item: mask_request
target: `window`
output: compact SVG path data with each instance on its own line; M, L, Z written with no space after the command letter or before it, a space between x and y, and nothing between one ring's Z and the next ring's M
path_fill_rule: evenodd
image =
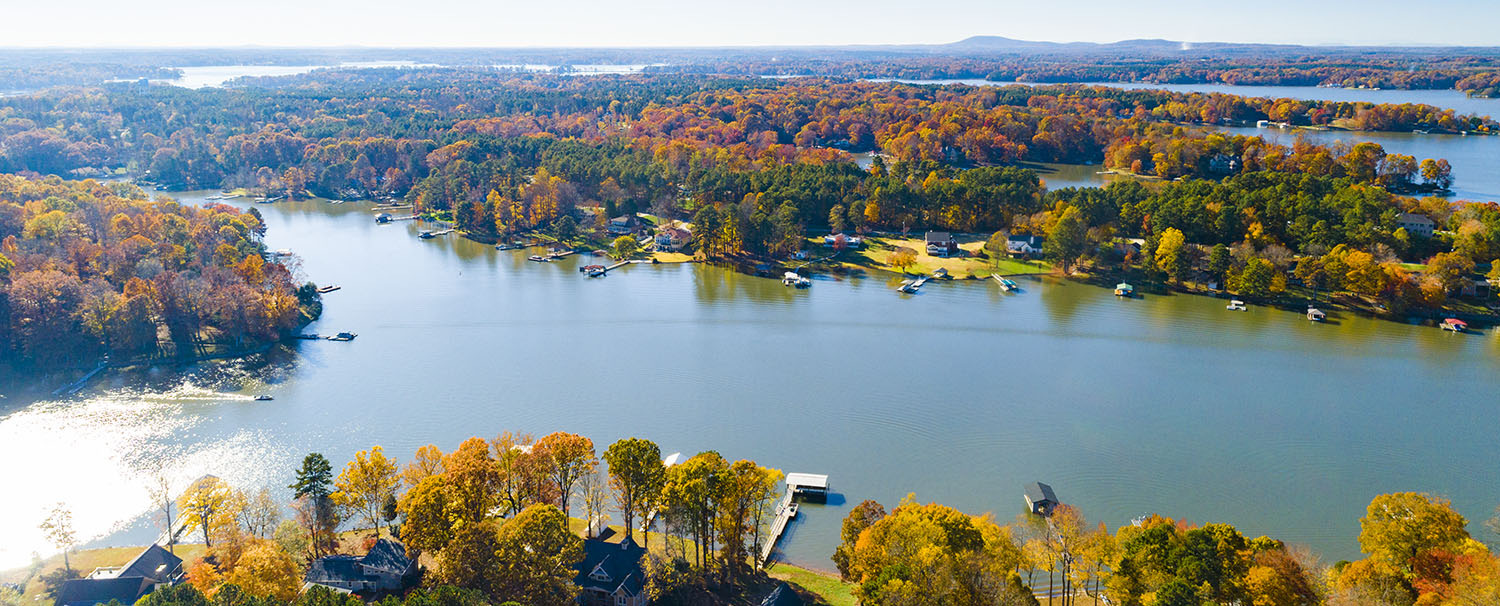
M616 606L628 606L628 599L625 595L621 594L617 594L615 600Z

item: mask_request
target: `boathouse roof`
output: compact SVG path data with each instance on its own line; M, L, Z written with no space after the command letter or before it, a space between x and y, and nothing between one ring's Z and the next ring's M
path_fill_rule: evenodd
M1052 488L1048 485L1040 482L1032 482L1025 485L1025 497L1033 504L1046 503L1055 504L1059 503Z
M794 489L798 487L824 489L828 487L828 475L801 473L788 473L785 478L786 484Z

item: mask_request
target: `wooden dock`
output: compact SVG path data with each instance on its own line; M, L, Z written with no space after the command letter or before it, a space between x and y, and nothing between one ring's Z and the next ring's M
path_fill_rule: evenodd
M775 516L766 542L762 547L758 556L757 564L763 566L770 558L776 546L789 524L798 515L798 506L793 500L794 491L788 490L784 497L775 510Z
M768 562L776 546L790 524L799 514L799 508L794 499L799 496L820 502L826 501L828 493L828 476L824 475L800 473L788 473L786 477L786 493L775 510L775 516L766 542L757 555L757 564L761 566Z

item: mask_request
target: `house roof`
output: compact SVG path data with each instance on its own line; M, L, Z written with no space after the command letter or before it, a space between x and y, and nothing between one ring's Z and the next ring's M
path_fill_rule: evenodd
M931 243L946 243L954 240L949 232L930 231L926 233L926 242Z
M1010 247L1017 247L1024 244L1034 247L1040 247L1046 238L1034 235L1009 235L1007 238L1007 245Z
M82 579L67 580L58 591L54 603L58 606L85 606L98 603L107 603L113 600L123 605L133 604L153 587L156 582L141 576Z
M608 542L601 539L587 539L584 543L584 557L578 566L578 574L574 582L583 589L597 589L612 594L620 590L629 595L639 595L643 589L644 578L639 561L646 551L632 539L627 539L617 543ZM596 570L609 580L600 580L592 577Z
M790 487L805 487L826 489L828 486L828 476L824 475L803 473L788 473L785 477L786 484Z
M364 566L389 571L395 574L404 574L410 567L412 562L406 555L406 549L399 543L386 539L378 539L361 561Z
M123 567L116 576L121 578L134 576L148 578L160 582L172 577L181 568L182 560L167 550L158 545L153 544L144 550Z
M410 569L412 562L406 555L404 545L387 539L378 539L365 556L341 555L325 556L312 562L304 578L309 583L323 584L336 582L353 583L367 580L366 568L371 568L402 576Z
M1049 485L1039 482L1032 482L1025 485L1025 494L1028 500L1033 504L1045 501L1053 503L1059 503L1052 489Z
M783 581L778 584L766 598L762 601L761 606L803 606L806 602L785 582Z
M1401 213L1397 218L1398 222L1423 223L1430 225L1435 225L1435 221L1424 215L1412 213Z

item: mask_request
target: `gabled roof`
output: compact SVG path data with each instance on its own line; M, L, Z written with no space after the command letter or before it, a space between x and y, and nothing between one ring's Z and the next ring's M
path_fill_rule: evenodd
M394 574L404 574L410 567L412 562L406 555L405 548L400 544L387 539L379 539L363 558L361 563L368 567L389 571Z
M577 568L579 572L574 582L583 589L597 589L612 594L621 590L628 595L639 595L643 588L644 577L640 565L640 560L646 551L632 539L626 539L617 544L599 539L587 539L584 543L584 557ZM605 581L592 578L596 571L609 579Z
M926 233L926 242L931 243L946 243L954 240L949 232L930 231Z
M1033 504L1045 501L1055 504L1059 503L1052 489L1049 485L1038 482L1032 482L1025 485L1025 494L1028 500Z
M158 545L153 544L144 550L122 568L115 576L120 578L131 577L145 577L159 582L164 581L173 576L181 568L182 560L167 550Z
M123 605L133 604L154 586L154 581L140 576L84 579L74 579L66 581L58 591L54 603L58 606L84 606L101 603L107 603L113 600Z
M781 581L773 590L762 602L760 606L804 606L805 602L786 582Z
M1407 222L1424 223L1430 225L1435 225L1435 222L1430 218L1421 214L1409 213L1400 213L1397 218L1398 222Z
M304 578L307 582L316 584L337 583L355 583L368 580L366 568L372 568L392 575L403 576L411 569L412 561L406 557L405 548L399 543L386 539L378 539L365 556L341 555L333 555L322 557L312 562Z

